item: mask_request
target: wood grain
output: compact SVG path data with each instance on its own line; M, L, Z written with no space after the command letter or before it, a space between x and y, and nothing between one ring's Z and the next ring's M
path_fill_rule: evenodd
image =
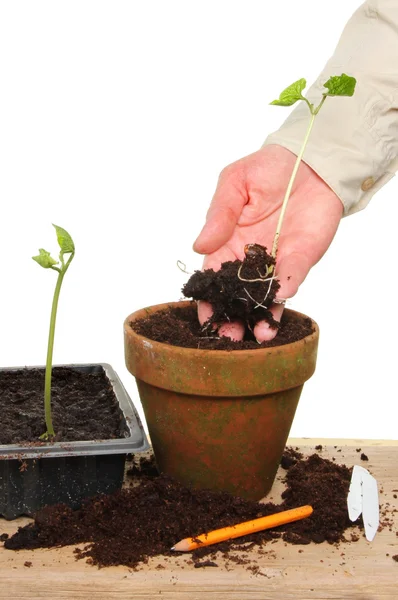
M179 600L245 600L396 600L398 596L398 563L392 560L392 556L398 554L398 512L393 516L393 511L398 509L398 500L393 497L398 486L398 442L377 440L289 440L307 455L313 453L316 444L325 446L320 455L348 465L360 464L369 470L378 480L380 492L380 504L388 508L387 517L395 522L377 534L373 543L368 543L361 533L358 543L342 544L337 548L328 544L300 546L286 545L279 540L265 548L262 556L256 549L248 552L251 564L260 567L256 575L245 566L219 560L218 568L196 569L189 563L189 556L170 558L161 557L153 559L137 571L132 571L125 567L98 569L73 558L73 547L59 549L11 552L0 548L0 600L38 599L67 600L117 600L157 598ZM0 519L0 533L12 533L30 520L25 518L10 522ZM283 489L281 471L268 499L278 500ZM369 462L361 462L355 448L361 448L369 457ZM32 567L24 566L31 561Z

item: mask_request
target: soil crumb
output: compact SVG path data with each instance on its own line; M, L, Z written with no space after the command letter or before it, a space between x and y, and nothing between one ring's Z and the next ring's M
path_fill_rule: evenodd
M193 537L212 530L311 503L315 511L309 518L277 528L260 532L213 546L198 549L192 555L194 563L214 559L216 550L223 553L222 561L235 561L231 551L241 548L247 553L249 544L252 548L266 544L282 536L286 543L303 544L327 542L334 544L344 540L344 532L361 522L353 524L349 521L346 504L351 475L351 470L322 458L315 454L305 459L296 454L296 463L291 465L286 473L286 487L281 504L251 502L225 493L187 489L164 475L152 478L144 477L139 485L125 488L109 496L99 496L86 500L81 509L73 510L63 505L47 507L38 512L34 522L20 529L4 543L5 547L12 550L56 547L69 545L85 544L75 550L75 556L97 566L124 565L135 569L140 562L159 555L176 556L170 549L176 543L186 537Z
M363 461L369 461L369 460L368 456L364 453L361 453L360 458Z
M132 467L127 470L127 475L133 477L157 477L159 474L158 467L157 469L155 458L153 452L148 456L140 456L136 457L133 455L131 459L133 463Z
M194 565L195 568L210 567L218 567L218 564L213 561L207 560L205 561L199 562L195 562Z
M303 458L303 454L300 452L291 447L287 447L282 457L281 462L280 464L283 469L287 470L292 466L296 464L297 462Z
M204 330L198 320L196 303L191 303L190 305L176 306L167 308L161 311L155 312L142 319L129 323L135 332L143 336L155 341L181 347L203 349L226 350L242 350L281 346L301 339L313 333L313 328L311 319L299 316L288 309L284 311L277 335L273 340L259 344L255 339L253 334L248 328L243 341L233 341L226 337L220 337L208 328Z

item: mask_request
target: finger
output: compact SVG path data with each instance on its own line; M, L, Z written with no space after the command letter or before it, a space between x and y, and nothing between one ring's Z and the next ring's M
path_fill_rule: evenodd
M208 321L211 317L213 313L213 309L210 303L208 302L203 301L199 301L198 304L198 319L201 325L202 325Z
M268 322L263 320L258 322L255 326L253 330L254 335L257 341L260 343L274 339L278 332L278 328L272 328ZM284 308L284 304L275 304L269 309L274 319L279 322L282 316Z
M213 324L213 328L218 331L218 335L227 337L232 340L239 341L243 339L245 331L245 327L241 321L231 321L227 323L224 323L219 326L217 324ZM211 317L213 313L212 307L210 303L204 301L200 301L198 304L198 318L201 325L207 322Z
M229 321L231 322L224 323L218 328L218 332L219 336L227 337L234 341L239 341L243 340L245 332L245 328L244 324L240 321Z
M235 169L231 170L227 170L221 174L218 185L210 206L203 229L194 243L193 247L194 251L200 254L211 254L217 250L230 239L233 233L244 206L247 202L247 195L242 174Z
M281 286L277 294L277 299L286 299L290 298L296 294L299 287L306 277L311 267L307 256L301 253L295 252L284 257L277 265L277 277ZM259 343L272 340L277 335L278 329L271 328L270 324L265 321L259 321L254 328L254 335ZM273 316L276 321L280 322L284 308L284 304L274 303L270 309Z
M223 247L218 253L207 255L204 260L203 265L203 269L212 269L216 272L220 268L222 263L230 260L234 260L237 258L230 249ZM219 325L214 322L213 327L214 330L218 330L218 334L234 340L242 340L244 336L244 327L242 323L236 322L231 322ZM201 325L210 320L213 314L213 309L211 303L204 301L198 301L198 319Z
M225 247L216 254L211 254L206 256L203 262L203 269L212 269L217 272L220 268L222 263L236 259L236 257L232 251ZM197 307L198 305L198 318L201 325L202 325L212 317L213 311L212 307L210 303L205 301L199 301Z

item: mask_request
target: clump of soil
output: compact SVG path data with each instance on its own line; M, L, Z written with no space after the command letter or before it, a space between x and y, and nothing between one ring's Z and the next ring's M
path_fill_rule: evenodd
M313 333L312 321L306 317L298 317L288 310L284 311L277 336L273 340L259 344L250 330L248 329L243 341L233 341L226 337L219 337L208 329L204 330L198 320L196 304L192 303L191 305L182 307L174 306L151 314L146 317L130 323L134 331L152 340L181 347L222 350L234 350L255 349L268 347L281 346L301 339Z
M155 458L153 453L151 453L150 456L141 456L136 458L133 454L132 459L133 465L127 470L126 475L134 477L157 477L159 474L158 467L157 469Z
M222 264L220 270L216 272L212 269L195 272L184 286L182 291L185 297L209 302L213 308L213 316L209 327L214 323L235 319L242 319L251 329L259 320L267 320L271 326L276 328L280 325L275 321L269 309L280 287L279 283L275 277L275 259L267 253L267 249L259 244L250 244L245 247L245 256L243 260L228 261Z
M252 547L264 544L282 536L287 543L299 544L318 543L325 541L333 543L343 540L345 530L353 525L348 518L346 500L350 482L351 470L314 455L306 459L300 459L288 469L286 476L286 488L281 505L252 502L223 493L193 490L183 487L164 475L154 478L144 477L140 485L122 490L108 496L100 496L85 501L82 508L74 511L63 505L47 507L37 513L34 523L19 529L17 533L5 541L5 548L13 550L60 546L85 543L85 548L74 550L78 559L85 558L91 563L99 566L126 565L133 568L150 557L161 555L172 555L171 547L185 537L198 535L204 532L307 504L311 504L315 510L309 518L274 529L260 532L214 546L201 548L193 553L194 563L209 555L214 560L214 551L222 551L225 559L230 559L229 551L249 542Z
M82 441L121 438L125 436L127 428L122 412L119 408L113 388L104 371L90 373L63 367L54 367L52 375L52 406L54 427L56 434L56 441ZM44 418L44 369L23 369L12 371L0 371L0 411L1 417L0 444L18 444L30 442L38 442L39 438L46 430Z
M291 447L287 447L282 457L280 464L283 469L288 470L292 466L296 464L297 462L303 458L303 454L296 449Z
M195 568L212 567L218 567L218 564L213 561L207 560L206 561L200 562L195 562L194 565ZM398 556L397 557L398 559Z

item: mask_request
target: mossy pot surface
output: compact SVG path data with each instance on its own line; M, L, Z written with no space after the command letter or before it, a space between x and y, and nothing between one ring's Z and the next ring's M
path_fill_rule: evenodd
M190 303L179 302L152 306L135 312L125 319L124 326L125 359L128 370L135 376L157 462L160 470L186 485L224 491L247 498L257 500L266 495L272 486L291 427L303 385L312 375L315 369L319 334L318 326L313 322L313 332L299 341L276 347L232 351L183 348L153 341L138 334L131 328L131 323L170 306L183 306ZM306 318L300 313L289 311L293 317Z

